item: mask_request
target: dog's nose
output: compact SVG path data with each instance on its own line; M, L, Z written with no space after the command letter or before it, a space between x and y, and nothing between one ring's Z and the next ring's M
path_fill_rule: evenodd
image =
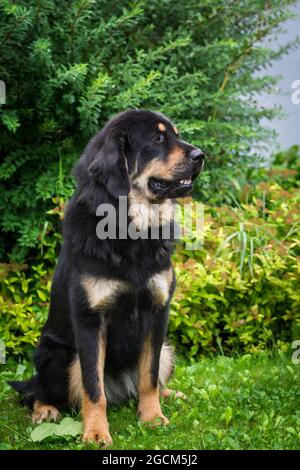
M193 162L197 162L201 160L203 161L205 157L205 153L201 150L199 149L195 149L190 152L189 157Z

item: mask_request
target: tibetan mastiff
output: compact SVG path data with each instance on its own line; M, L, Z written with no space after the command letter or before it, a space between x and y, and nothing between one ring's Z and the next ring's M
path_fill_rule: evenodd
M172 229L168 240L162 236L162 227L168 223L173 227L173 200L189 193L204 163L204 152L181 139L177 128L162 114L146 110L128 110L112 118L102 130L92 138L74 169L77 185L75 193L67 207L63 224L64 240L53 279L49 316L43 330L34 358L36 375L24 382L11 382L12 387L20 393L24 403L32 407L32 422L37 423L58 418L60 408L67 406L81 407L84 425L83 441L95 441L104 445L112 444L106 412L107 405L120 403L137 396L139 417L144 422L167 424L168 420L162 412L159 396L169 396L170 390L165 387L173 371L173 351L165 342L168 320L169 303L175 287L175 279L170 257L174 239ZM110 206L115 209L116 236L99 236L97 225L106 218L104 213L99 217L97 209ZM156 236L151 237L150 214L157 207L159 216L155 218ZM129 203L125 218L120 212L121 196ZM125 236L127 227L140 236Z

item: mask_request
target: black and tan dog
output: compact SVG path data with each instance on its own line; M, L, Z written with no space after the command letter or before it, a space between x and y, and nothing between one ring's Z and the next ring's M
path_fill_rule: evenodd
M92 139L75 167L77 189L66 210L63 230L64 240L52 284L50 312L35 355L36 375L26 382L11 382L12 386L22 395L25 403L33 406L32 421L38 423L48 419L56 419L59 415L58 408L66 406L81 406L84 423L84 440L108 444L112 443L106 413L107 404L117 404L137 395L139 415L142 421L169 423L161 410L159 395L167 396L170 392L165 386L171 375L173 367L173 351L165 343L169 303L175 287L175 280L170 258L173 242L160 236L154 239L122 237L101 239L95 234L99 219L96 215L97 207L104 203L112 204L118 213L120 196L128 197L129 209L137 203L144 205L145 211L127 214L126 222L147 231L148 209L158 203L161 210L158 224L161 229L166 220L172 224L172 199L186 195L192 188L192 182L202 168L204 156L203 152L180 139L177 130L164 115L144 110L130 110L117 115Z

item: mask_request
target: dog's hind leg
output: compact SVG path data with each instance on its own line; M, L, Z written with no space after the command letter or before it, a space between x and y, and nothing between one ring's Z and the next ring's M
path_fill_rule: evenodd
M33 423L40 423L44 421L56 421L60 416L58 406L64 406L68 404L68 367L74 355L74 351L61 341L58 337L46 333L41 339L35 354L35 363L37 374L35 377L34 390L33 394L34 398L33 403L33 410L31 419Z
M37 378L36 374L35 376L34 376L28 380L22 381L8 381L8 384L20 395L21 401L23 404L31 408L32 408L36 398Z
M32 416L31 418L33 423L40 423L46 420L53 420L55 421L59 418L60 414L58 410L55 406L51 405L47 405L42 402L36 398L38 391L38 378L39 377L35 376L30 379L26 381L12 381L8 382L10 386L16 390L20 394L22 403L28 406L33 409Z

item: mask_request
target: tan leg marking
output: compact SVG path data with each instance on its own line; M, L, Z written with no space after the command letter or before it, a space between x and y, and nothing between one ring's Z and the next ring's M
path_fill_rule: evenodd
M141 422L149 422L155 425L161 425L159 424L167 425L169 422L162 412L159 399L159 389L158 385L154 388L151 379L152 349L149 337L144 343L144 347L139 362L139 377L138 386L139 400L138 409L140 416Z
M106 447L112 444L112 439L109 432L109 427L106 414L106 401L105 397L101 397L99 401L96 403L91 402L86 393L84 391L82 402L82 411L84 422L84 429L83 442L95 442L98 444L102 444Z
M85 391L83 392L82 401L82 412L84 424L83 442L95 442L99 444L102 444L106 447L112 444L112 439L109 432L109 426L106 411L107 406L104 387L104 368L105 360L106 340L102 334L99 339L98 369L100 393L100 397L97 403L92 402Z
M57 408L51 405L48 405L44 404L38 400L36 400L34 404L33 411L31 419L33 424L39 424L43 422L44 421L56 421L60 416L60 414Z

